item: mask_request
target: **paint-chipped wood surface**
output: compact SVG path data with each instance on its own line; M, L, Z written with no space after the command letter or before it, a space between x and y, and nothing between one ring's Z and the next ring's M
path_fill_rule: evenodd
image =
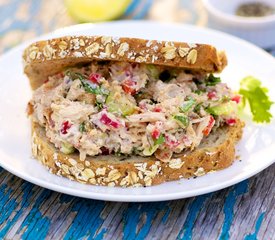
M84 199L61 194L36 186L18 178L1 169L0 174L0 239L125 239L197 239L275 239L275 218L274 214L275 198L275 182L274 178L275 164L261 173L249 180L244 181L227 189L193 198L181 200L152 203L115 203Z
M0 167L0 239L121 239L205 239L243 239L247 240L260 239L275 240L275 182L274 178L275 164L257 175L234 186L217 192L182 200L153 203L115 203L83 199L53 192L34 185L14 176ZM25 40L60 27L66 26L75 23L64 11L63 1L49 0L0 0L0 54ZM184 0L181 4L186 7L178 13L179 19L201 25L205 24L205 15L198 0L192 2ZM165 19L174 19L176 14L170 17L165 15ZM150 17L159 17L154 13L150 13ZM189 14L195 10L201 14ZM171 0L171 4L175 4L176 1Z

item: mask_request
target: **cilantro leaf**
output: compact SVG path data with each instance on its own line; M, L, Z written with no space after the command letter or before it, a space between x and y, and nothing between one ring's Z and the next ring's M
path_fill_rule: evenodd
M212 74L210 74L206 80L206 86L215 86L216 84L221 82L221 78L220 77L216 77Z
M261 123L265 122L268 123L271 121L272 115L269 110L274 102L272 102L267 94L268 93L268 89L264 87L261 86L261 82L257 79L251 76L248 76L241 80L239 93L243 96L243 106L244 108L246 104L248 101L250 108L250 110L253 116L253 121L258 122L256 123Z
M95 84L91 84L86 80L82 80L80 79L81 82L83 87L86 92L91 93L97 95L104 95L104 94L101 87L100 87Z
M76 72L73 72L69 70L64 73L71 78L73 80L79 79L80 80L83 87L86 92L91 93L97 95L102 95L107 96L109 95L109 91L96 84L90 83L85 76L80 73Z
M160 145L165 142L165 138L163 134L159 134L161 135L155 140L154 145Z
M194 112L198 113L200 110L202 106L202 103L197 104L194 108Z
M81 133L86 132L85 122L82 122L79 126L79 130Z
M205 90L198 90L200 89L193 91L195 94L202 95L200 94L205 93Z
M96 101L95 103L99 110L103 109L104 105L104 103Z

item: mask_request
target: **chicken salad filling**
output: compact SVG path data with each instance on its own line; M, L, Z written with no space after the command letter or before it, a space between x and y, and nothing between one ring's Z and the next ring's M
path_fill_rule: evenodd
M128 155L153 156L162 161L169 161L174 153L180 153L185 150L192 150L198 146L202 140L218 127L224 125L234 125L236 121L236 107L240 100L240 96L233 93L227 85L211 74L201 73L176 68L125 62L93 62L84 66L71 68L48 78L43 85L34 91L33 97L28 106L28 113L35 121L45 128L47 138L66 155L78 150L82 160L89 156L116 154L117 155Z

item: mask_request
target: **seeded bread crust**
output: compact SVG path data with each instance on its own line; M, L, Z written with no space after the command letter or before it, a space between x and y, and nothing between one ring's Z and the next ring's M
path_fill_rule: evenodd
M227 65L226 53L217 51L215 47L209 45L179 42L148 40L133 38L123 38L103 36L68 36L49 40L36 42L27 47L23 53L24 71L30 80L31 88L35 89L44 83L47 77L63 70L67 67L81 63L86 63L95 60L105 60L135 62L184 68L199 71L203 71L208 73L219 72Z
M132 186L136 187L156 185L164 182L186 178L201 176L207 173L226 168L232 164L235 158L235 145L242 135L243 122L239 121L233 126L226 126L218 128L216 132L212 133L201 143L199 148L192 152L188 151L173 156L169 163L164 163L153 157L140 157L136 156L128 157L118 157L113 155L92 157L87 157L85 161L81 161L77 153L66 155L55 148L48 140L45 135L45 129L32 121L32 150L33 156L49 169L51 173L71 179L86 184L110 186L118 186L127 187Z

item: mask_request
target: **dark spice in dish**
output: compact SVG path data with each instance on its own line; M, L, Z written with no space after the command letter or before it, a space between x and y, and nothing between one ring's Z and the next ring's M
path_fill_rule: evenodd
M267 3L259 2L250 2L248 3L240 4L236 11L236 15L238 16L249 17L262 17L274 14L275 13L275 9L271 6L270 7Z

